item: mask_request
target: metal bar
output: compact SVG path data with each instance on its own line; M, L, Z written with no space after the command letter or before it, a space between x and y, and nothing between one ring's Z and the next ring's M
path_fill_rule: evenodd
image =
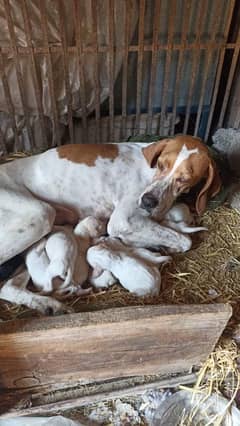
M122 137L125 138L126 136L127 111L127 90L128 70L128 51L129 45L128 47L129 39L129 28L131 15L128 0L125 0L124 5L124 47L123 60L122 81Z
M236 116L234 120L234 124L233 127L237 129L240 127L240 110L239 108L236 114Z
M92 23L93 42L94 44L94 57L95 61L94 68L94 80L95 88L94 86L95 96L95 112L96 126L95 137L97 144L101 141L100 112L100 92L99 71L98 58L99 52L98 45L97 22L97 0L91 0Z
M204 140L208 140L209 135L213 116L215 108L216 100L217 98L220 81L225 54L226 49L223 46L221 49L220 55L215 82L213 94L211 102L210 112L209 113L207 125ZM235 5L235 0L231 0L229 8L229 11L225 28L224 33L224 38L226 42L228 35L232 19L234 7Z
M176 78L173 103L172 118L170 134L172 135L174 134L175 124L176 118L177 104L180 88L180 84L182 72L184 54L185 52L185 48L187 41L187 36L189 24L190 16L191 4L192 4L191 0L185 0L184 8L183 12L183 16L181 32L181 46L184 48L179 51L178 63L177 64Z
M2 131L0 127L0 152L1 150L0 155L0 157L5 155L7 154L7 150L4 140L3 132Z
M212 46L209 46L209 43L202 42L197 44L195 43L189 43L184 47L180 44L177 43L172 45L172 50L178 51L185 50L194 50L197 48L201 50L217 49L224 46L226 50L227 49L234 49L237 43L227 43L223 40L219 42L215 42ZM51 54L56 53L61 53L62 51L61 47L56 45L52 45L54 46L49 46L49 50L45 47L33 47L34 54L39 55L46 55L49 51ZM17 51L19 56L26 56L30 55L30 48L26 47L17 46ZM89 46L82 48L82 54L88 54L95 53L94 47ZM98 48L98 53L109 53L109 47L101 44ZM168 50L168 44L163 44L157 43L156 48L157 51ZM128 52L139 52L139 46L137 45L128 45ZM77 54L77 46L68 46L67 50L69 54ZM152 52L152 44L147 44L143 46L143 52ZM118 47L114 46L114 53L125 53L125 47ZM2 50L2 54L7 54L12 53L11 48L3 45Z
M167 49L165 65L164 74L164 78L162 92L161 112L160 123L160 135L164 134L163 133L163 129L164 125L166 108L167 104L167 94L169 79L171 63L172 53L173 38L174 28L174 22L176 14L176 2L175 0L171 0L170 5L169 28L167 44L168 44L168 49Z
M87 143L88 140L87 123L87 119L86 96L85 78L84 69L84 55L82 46L81 29L81 23L80 4L79 0L74 0L74 21L76 37L76 41L78 64L79 72L80 96L80 100L83 128L83 132L84 138Z
M109 34L109 52L108 56L109 64L108 62L109 70L109 107L110 129L110 141L114 141L115 140L114 133L114 0L109 0L108 3L108 22L109 26L108 30Z
M5 73L3 57L2 56L1 47L0 49L0 77L2 82L4 94L8 110L9 116L10 117L14 133L14 139L15 141L14 146L14 150L19 152L20 148L20 144L17 127L16 117L14 105L12 99L10 90L7 78Z
M17 78L19 89L20 96L24 114L26 121L26 125L29 138L30 147L33 152L34 146L34 140L29 117L29 112L27 106L24 90L23 78L21 73L21 69L20 65L18 52L17 47L14 25L11 14L11 10L9 0L4 0L4 4L5 12L7 20L10 37L10 42L12 50L14 65L15 65Z
M24 24L26 36L27 44L29 48L30 52L31 65L32 67L33 83L35 94L36 101L39 115L40 123L42 138L43 147L47 148L47 138L44 121L44 115L41 96L41 85L38 78L36 58L34 54L32 43L32 31L26 0L21 0L22 6Z
M73 127L72 104L72 97L70 85L69 74L68 63L69 65L69 57L67 49L67 36L65 26L65 18L63 15L64 6L62 0L58 0L58 9L60 20L60 26L59 30L60 30L61 37L63 64L63 70L65 85L66 94L67 110L68 120L70 139L71 143L74 143Z
M152 53L151 63L150 80L149 88L148 107L147 130L147 131L150 135L152 131L153 109L153 102L154 90L156 78L157 65L158 49L157 44L158 46L158 40L159 30L158 32L159 25L161 5L161 0L155 0L154 17L153 26L153 30Z
M228 77L225 93L219 118L217 127L219 128L222 127L223 123L229 98L233 79L235 72L236 67L239 56L240 46L239 44L240 40L240 26L239 28L236 45L235 47L232 59L232 61Z
M53 70L50 50L48 38L47 19L47 13L46 9L45 0L41 0L39 3L40 12L41 18L41 23L44 41L47 58L48 70L48 81L50 93L52 109L53 111L53 131L56 135L57 143L57 145L60 145L61 141L60 140L60 134L59 129L58 114L56 98L54 88Z
M205 62L206 62L204 69L204 73L203 78L201 84L200 98L199 100L197 114L196 122L195 123L194 136L198 135L199 126L202 113L202 110L206 88L207 78L209 73L212 57L213 59L213 54L215 51L210 50L205 53L207 57ZM218 25L219 21L219 15L217 12L214 16L213 21L214 21L212 26L211 27L211 35L210 44L214 42L217 34ZM218 5L220 9L220 4L216 5L218 9Z
M137 72L137 85L136 106L136 116L134 134L138 134L139 132L140 127L141 105L142 80L143 64L143 56L144 34L144 26L145 4L145 0L140 0L139 18L138 37L138 45L139 47L138 51Z
M202 0L202 2L200 2L200 7L198 11L198 16L196 26L198 29L196 37L196 42L195 44L197 48L195 49L193 58L192 69L192 78L191 78L189 90L186 111L184 125L183 133L187 133L188 126L189 122L191 107L194 85L196 81L197 67L199 63L200 49L200 41L202 28L206 17L207 13L206 1Z

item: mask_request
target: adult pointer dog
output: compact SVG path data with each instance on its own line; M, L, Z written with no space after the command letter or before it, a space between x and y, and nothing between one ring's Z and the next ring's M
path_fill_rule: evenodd
M198 215L203 212L208 198L213 196L220 190L220 179L214 163L209 156L207 149L199 139L188 136L178 136L172 139L167 139L151 144L130 143L93 145L66 145L49 150L45 153L2 165L0 171L0 265L26 249L50 232L56 219L56 213L62 207L75 211L77 219L91 215L108 220L108 232L110 236L119 237L125 243L135 246L155 249L164 246L176 251L187 251L192 244L189 237L180 235L177 231L163 227L151 219L163 217L180 194L188 191L201 182L201 187L196 195L195 206Z

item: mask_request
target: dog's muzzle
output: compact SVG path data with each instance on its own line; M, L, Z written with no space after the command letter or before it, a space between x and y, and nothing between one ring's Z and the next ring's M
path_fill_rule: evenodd
M140 202L140 207L147 211L147 212L151 212L158 204L158 199L155 197L150 193L147 193L143 195Z

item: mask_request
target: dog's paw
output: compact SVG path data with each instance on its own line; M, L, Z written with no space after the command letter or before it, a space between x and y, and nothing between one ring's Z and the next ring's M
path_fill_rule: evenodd
M51 297L45 296L35 295L34 299L32 302L32 308L38 311L44 315L58 315L62 314L71 313L72 309L66 306L62 303L55 299Z

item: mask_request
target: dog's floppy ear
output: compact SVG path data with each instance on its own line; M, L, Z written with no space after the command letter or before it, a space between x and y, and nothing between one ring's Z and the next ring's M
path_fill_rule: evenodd
M166 146L169 140L170 139L164 139L157 142L153 143L152 143L142 149L143 154L146 160L150 166L151 168L155 167L158 157L159 157L163 150Z
M197 197L195 206L197 214L200 215L203 213L206 208L207 203L209 199L213 197L220 191L221 185L221 180L215 163L213 160L209 160L208 175L204 185L198 194Z

